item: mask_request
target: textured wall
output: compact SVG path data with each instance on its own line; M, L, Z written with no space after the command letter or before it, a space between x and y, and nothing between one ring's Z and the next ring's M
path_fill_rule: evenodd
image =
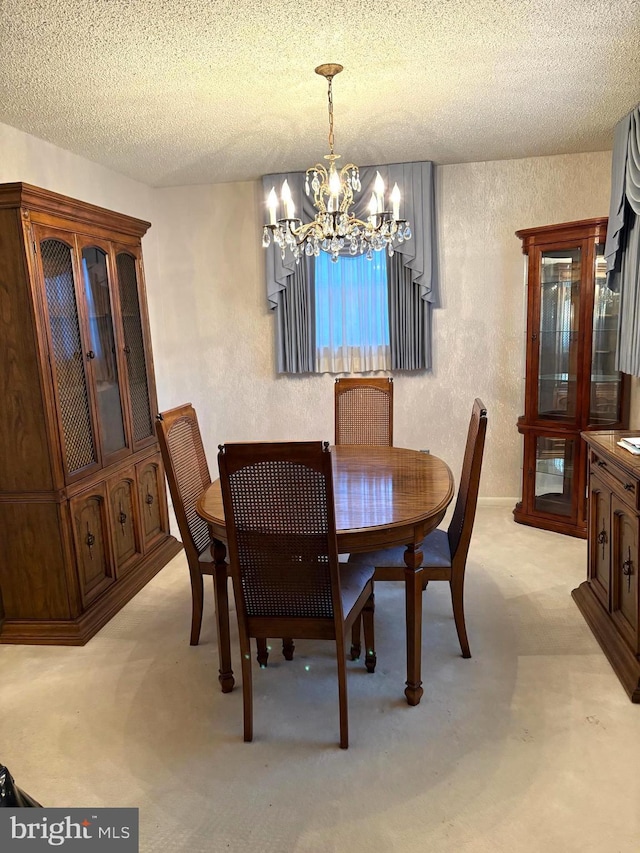
M10 127L0 125L0 181L25 181L152 221L152 228L143 243L160 408L191 400L199 412L212 471L218 442L247 439L333 439L333 376L281 377L274 372L274 325L265 301L260 233L263 205L256 182L154 190ZM524 310L523 259L516 229L601 215L608 213L610 152L439 167L437 175L441 276L441 306L434 314L434 373L395 376L395 438L398 445L428 449L448 460L457 479L472 397L483 396L490 418L481 495L514 498L520 491L521 441L514 422L522 411L523 387ZM640 406L635 399L633 407L640 425Z

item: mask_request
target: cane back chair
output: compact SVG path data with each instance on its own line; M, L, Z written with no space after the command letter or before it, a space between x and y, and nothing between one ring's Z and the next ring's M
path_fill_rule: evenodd
M334 400L335 422L335 444L349 444L387 446L393 446L393 378L337 378L335 382Z
M156 429L175 514L189 566L192 596L191 645L198 645L200 635L203 609L203 575L215 576L215 566L211 552L211 541L207 523L196 513L196 503L200 495L211 481L196 413L191 402L158 414L156 421Z
M327 445L320 442L221 444L218 459L241 648L245 742L253 738L252 678L249 645L251 637L283 636L335 640L338 675L340 725L340 747L348 748L348 726L345 640L356 619L362 614L365 630L367 671L373 672L376 664L373 629L373 568L365 564L339 567L335 521L331 455Z
M463 658L471 657L464 615L464 585L466 564L476 511L487 423L487 411L482 401L476 397L473 405L468 431L459 488L453 515L447 530L435 529L424 539L421 549L423 554L422 569L423 589L431 579L449 581L454 619ZM396 547L373 552L350 555L348 564L357 564L361 561L376 566L376 580L401 580L405 577L404 547ZM353 632L351 656L359 656L360 640L359 624L355 623Z

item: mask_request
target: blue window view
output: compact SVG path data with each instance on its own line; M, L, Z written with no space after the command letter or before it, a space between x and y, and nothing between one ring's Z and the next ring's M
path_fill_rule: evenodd
M322 251L315 261L316 348L361 347L381 347L389 345L389 326L386 257L384 252L376 252L370 261L364 255L355 257L340 257L337 262L332 262L329 254Z

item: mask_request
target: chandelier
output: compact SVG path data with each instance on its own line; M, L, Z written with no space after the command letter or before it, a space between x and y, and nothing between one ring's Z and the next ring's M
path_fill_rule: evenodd
M336 262L341 251L346 249L352 256L365 254L371 260L374 251L380 251L386 248L389 256L394 255L394 246L411 238L410 222L400 218L400 191L396 182L389 197L391 210L385 201L385 186L381 174L377 173L366 219L358 219L350 210L354 202L354 193L362 190L358 166L349 163L338 170L336 162L342 156L334 152L334 131L332 85L333 77L343 70L343 65L330 63L318 66L314 71L327 79L328 86L329 133L328 138L330 153L324 156L329 166L319 163L305 171L305 191L307 196L312 196L317 213L312 221L304 223L296 215L295 207L288 182L284 181L281 191L282 217L278 217L278 198L273 187L267 199L270 221L263 229L263 247L268 248L272 239L280 249L283 261L288 248L298 264L302 255L318 257L321 250L330 254L332 261Z

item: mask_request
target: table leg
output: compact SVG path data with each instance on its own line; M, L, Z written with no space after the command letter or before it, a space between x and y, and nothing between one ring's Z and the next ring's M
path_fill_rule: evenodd
M214 578L216 626L217 632L219 660L219 674L218 678L223 693L231 692L235 683L231 663L229 612L226 556L226 546L220 540L213 540L211 547L215 565Z
M406 631L407 657L407 677L405 693L408 704L414 706L419 703L423 694L421 675L422 608L422 571L420 567L423 556L419 545L409 545L405 553L404 558L406 564L405 575Z

